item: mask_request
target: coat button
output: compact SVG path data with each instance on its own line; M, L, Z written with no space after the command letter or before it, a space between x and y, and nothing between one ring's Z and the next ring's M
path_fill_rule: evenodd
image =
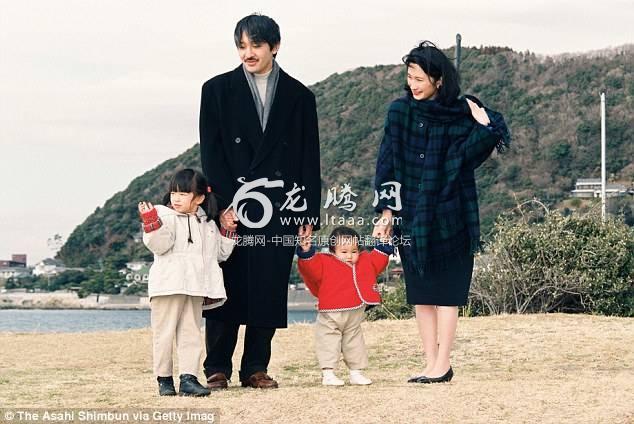
M280 208L281 205L280 202L275 202L274 205L276 208Z
M425 125L424 124L423 122L419 122L418 126L421 128Z
M422 153L418 156L422 159L424 159L425 156L424 153Z
M278 170L276 171L274 172L276 173L274 173L276 177L281 177L282 175L282 173Z
M236 137L235 139L235 143L239 143L241 142L241 138L240 137Z

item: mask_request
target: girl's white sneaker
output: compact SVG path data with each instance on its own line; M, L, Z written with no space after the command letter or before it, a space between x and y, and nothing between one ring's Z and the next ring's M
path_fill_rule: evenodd
M363 375L360 370L350 370L350 383L354 385L368 385L372 384L372 380L371 380Z
M322 385L329 386L342 386L345 384L343 380L340 379L335 375L333 370L323 370Z

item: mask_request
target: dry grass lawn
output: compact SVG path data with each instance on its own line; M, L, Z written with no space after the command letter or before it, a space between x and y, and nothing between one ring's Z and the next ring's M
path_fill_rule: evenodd
M432 385L407 384L406 379L423 368L415 321L383 321L363 324L371 360L366 374L375 381L370 387L322 387L313 349L312 328L306 324L299 324L278 332L274 339L273 358L269 371L280 383L280 389L268 391L240 388L235 381L228 391L214 393L208 398L159 398L151 367L150 329L83 334L28 334L0 333L0 407L101 408L219 408L221 423L341 423L496 422L554 422L597 423L634 422L634 319L557 314L553 315L504 316L461 319L452 363L456 374L452 383ZM233 357L237 369L240 351Z

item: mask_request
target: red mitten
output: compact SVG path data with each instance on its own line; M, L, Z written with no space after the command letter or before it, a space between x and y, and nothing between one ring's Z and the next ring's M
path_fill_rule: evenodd
M162 226L162 223L155 208L153 208L141 214L141 218L143 222L143 228L145 233L149 233L158 229Z

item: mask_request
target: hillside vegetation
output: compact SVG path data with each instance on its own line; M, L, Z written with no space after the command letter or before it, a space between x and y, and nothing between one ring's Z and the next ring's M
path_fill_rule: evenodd
M492 157L478 171L478 186L481 204L481 218L485 237L497 216L520 200L537 197L554 206L566 198L576 179L600 175L600 92L605 89L607 97L608 172L611 180L630 184L634 178L634 127L631 120L634 107L633 44L599 54L543 58L529 52L516 52L504 47L464 48L461 72L463 92L476 95L490 107L503 113L511 130L513 141L511 150L505 155ZM392 100L402 95L405 76L403 65L378 65L333 75L310 87L317 96L322 156L322 207L328 189L348 183L356 194L357 208L352 213L332 207L322 212L340 216L371 216L373 195L372 183L376 157L387 107ZM171 172L178 167L200 167L197 140L191 140L193 147L133 180L128 187L108 200L74 230L58 255L69 266L91 266L102 260L119 263L129 259L149 258L146 249L134 240L139 231L136 204L141 198L159 202Z

